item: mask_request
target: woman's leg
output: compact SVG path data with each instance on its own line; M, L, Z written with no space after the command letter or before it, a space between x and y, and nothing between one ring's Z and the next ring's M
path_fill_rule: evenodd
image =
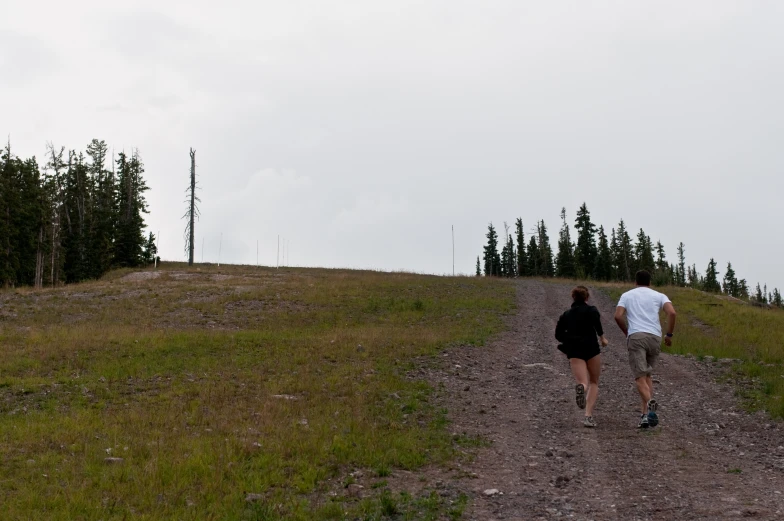
M586 362L578 358L571 358L570 361L571 370L576 382L578 385L576 390L578 407L583 408L585 407L585 393L588 389L589 377ZM582 385L582 389L578 389L580 385Z
M589 385L587 390L586 409L585 416L592 416L593 410L598 397L598 387L601 370L601 355L596 355L587 361L586 364L589 381Z

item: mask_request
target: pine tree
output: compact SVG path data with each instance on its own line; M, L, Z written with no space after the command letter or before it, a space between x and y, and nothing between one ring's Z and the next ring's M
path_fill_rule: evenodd
M653 274L655 271L655 263L653 255L653 247L650 237L646 235L642 228L641 228L637 236L637 243L635 246L635 252L637 260L637 270L646 270Z
M585 201L578 210L575 224L578 234L575 254L576 274L581 278L592 276L595 270L598 252L595 235L597 230L595 225L591 221L590 214Z
M760 304L764 302L764 298L763 294L762 289L759 283L757 283L756 290L754 298L755 301Z
M570 238L570 233L569 226L566 220L566 211L563 207L561 212L562 226L559 234L558 251L556 258L556 275L560 277L573 278L576 276L574 250L574 246Z
M478 277L482 275L481 269L480 256L477 256L476 263L476 271L475 275Z
M142 257L143 264L148 265L152 264L155 262L157 255L157 248L155 236L150 232L144 246Z
M723 292L727 295L737 298L740 298L740 289L738 281L734 270L732 267L730 261L728 263L725 275L723 279Z
M115 206L116 190L113 173L105 168L108 152L108 147L104 141L93 139L87 148L87 154L91 160L88 170L91 177L90 187L93 193L91 197L93 207L91 223L92 227L88 243L90 261L89 278L97 278L110 269L113 261L114 235L114 227L117 219Z
M538 252L539 256L538 269L539 270L538 275L545 277L553 277L555 274L555 270L553 260L553 254L546 226L543 220L541 220L538 225Z
M688 283L689 287L696 289L702 289L701 282L701 277L696 269L696 265L692 265L689 269L688 274Z
M613 267L612 266L612 255L606 234L602 225L599 228L599 237L598 252L595 261L593 272L594 279L601 281L607 281L611 280Z
M738 283L739 298L746 300L748 300L750 295L749 292L749 288L746 279L741 279Z
M144 226L144 219L143 214L148 212L144 193L148 190L143 178L144 168L137 151L129 159L124 152L119 154L117 161L118 171L118 203L119 211L117 227L116 252L115 262L118 266L127 267L135 267L141 264L145 238L143 234Z
M526 251L522 219L518 218L515 223L516 229L517 255L517 276L524 276L528 275L528 257Z
M711 258L707 269L704 281L702 285L704 291L715 293L721 292L721 287L718 281L717 265L714 259Z
M678 254L678 270L679 276L676 281L677 285L682 287L686 285L686 278L685 255L685 248L683 242L681 242L678 247L677 256Z
M657 241L655 248L656 254L656 266L657 270L664 271L668 271L670 267L668 262L666 260L666 256L663 245L660 241Z
M780 308L784 307L784 303L782 299L782 296L778 288L774 288L772 297L771 302L776 307Z
M617 242L615 255L616 261L616 265L618 269L618 278L620 281L627 282L632 280L632 270L635 263L631 238L626 229L625 222L621 219L618 227L616 240Z
M620 271L620 262L621 256L620 246L618 242L615 228L612 228L610 246L612 267L610 280L616 281L621 280Z
M485 276L501 276L501 259L498 250L498 235L492 223L490 223L488 227L488 233L485 235L488 241L484 249L484 272Z
M530 276L540 276L540 266L539 268L540 256L539 249L536 240L536 236L532 235L527 249L528 267L527 271Z

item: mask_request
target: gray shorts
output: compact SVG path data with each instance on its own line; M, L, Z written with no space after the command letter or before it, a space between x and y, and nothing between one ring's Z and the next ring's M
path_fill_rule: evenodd
M661 352L661 337L653 334L645 333L634 333L627 338L627 347L630 367L636 379L645 376L650 376Z

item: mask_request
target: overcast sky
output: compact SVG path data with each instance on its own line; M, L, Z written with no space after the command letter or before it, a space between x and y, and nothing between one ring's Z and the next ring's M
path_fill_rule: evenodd
M147 168L150 230L160 233L162 258L183 260L184 190L188 182L189 146L197 150L202 219L197 223L197 260L217 261L221 233L223 262L255 263L258 239L261 264L275 265L277 234L288 239L290 265L350 267L452 273L451 225L455 227L457 272L472 273L489 221L500 228L522 216L527 232L543 217L556 243L560 208L565 205L572 223L577 207L585 200L596 223L610 229L622 217L634 233L642 226L654 241L662 240L672 261L678 241L685 242L688 262L703 272L712 255L723 270L729 260L741 277L783 287L781 234L784 161L784 3L778 1L600 2L520 1L270 1L136 0L132 2L0 0L0 132L10 135L16 155L43 157L46 142L82 150L93 136L107 141L116 150L138 147Z

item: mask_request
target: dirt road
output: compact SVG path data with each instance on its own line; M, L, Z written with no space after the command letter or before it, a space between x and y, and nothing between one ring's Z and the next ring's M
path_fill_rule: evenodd
M661 423L657 429L637 431L638 399L627 362L624 338L611 319L615 302L593 290L591 302L598 307L611 345L603 351L603 371L596 417L599 427L593 430L582 427L582 412L574 406L573 383L566 358L557 350L553 334L558 316L570 305L569 287L537 281L521 281L518 290L519 311L507 333L485 348L454 348L447 353L448 369L433 377L443 385L454 433L478 434L492 441L464 471L474 479L460 480L458 487L468 491L474 500L466 519L487 520L505 519L654 520L784 519L784 428L760 414L748 414L741 409L730 387L715 384L706 365L687 358L663 355L654 376ZM485 495L489 489L498 489L498 494Z

